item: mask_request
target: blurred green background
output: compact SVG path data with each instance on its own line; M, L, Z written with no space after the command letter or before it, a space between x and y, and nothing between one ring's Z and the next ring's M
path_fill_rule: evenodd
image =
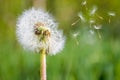
M32 7L33 6L38 7L42 7L45 9L54 16L59 23L59 28L63 29L66 36L66 42L64 50L58 54L54 56L47 56L47 80L120 80L120 0L102 0L104 1L98 0L45 0L47 1L41 0L0 0L0 80L39 80L40 76L39 77L40 72L39 71L40 63L39 54L34 54L28 51L25 51L20 45L17 41L16 36L16 21L18 17L23 11ZM94 25L98 25L103 26L99 29L96 29ZM93 11L94 15L89 15L89 12L91 12ZM95 20L94 24L93 24L89 22L93 20ZM81 16L87 21L83 21L80 16ZM79 15L78 14L78 13L83 13Z

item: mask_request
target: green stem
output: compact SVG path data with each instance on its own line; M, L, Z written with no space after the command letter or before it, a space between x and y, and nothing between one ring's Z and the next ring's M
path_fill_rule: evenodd
M41 71L40 76L41 79L39 80L46 80L46 50L44 49L41 51L40 58L41 56L40 61L40 73Z

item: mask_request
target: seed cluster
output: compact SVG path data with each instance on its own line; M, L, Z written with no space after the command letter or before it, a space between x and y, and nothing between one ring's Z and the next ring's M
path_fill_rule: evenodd
M65 38L62 31L58 29L58 25L54 19L49 13L44 11L45 10L32 8L31 9L24 11L20 17L18 18L16 26L16 33L18 40L20 43L24 48L24 49L35 52L36 53L40 53L43 48L46 49L47 53L50 55L54 55L61 51L64 48Z
M34 32L35 30L35 35L37 35L38 36L40 41L43 40L48 39L49 36L50 38L50 33L49 29L45 28L45 25L39 22L40 23L35 24L35 28Z

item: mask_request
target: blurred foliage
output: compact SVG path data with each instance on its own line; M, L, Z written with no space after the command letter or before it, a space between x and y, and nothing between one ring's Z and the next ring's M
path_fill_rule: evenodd
M102 1L94 0L87 0L86 6L81 4L86 0L47 0L47 11L55 16L55 17L59 23L61 29L63 29L67 38L66 44L64 50L59 54L55 56L47 56L47 76L48 80L120 80L120 25L120 4L119 6L120 1L118 0L106 0ZM39 68L39 54L34 54L30 52L26 51L21 47L17 41L16 36L16 22L17 18L24 10L32 7L33 3L34 0L0 0L0 80L39 80L39 73L40 75ZM98 9L96 13L101 17L104 19L98 19L96 20L96 24L98 24L102 25L102 28L98 30L99 29L94 29L94 27L90 28L89 26L89 22L82 22L82 21L78 15L78 13L82 12L86 19L89 20L90 16L88 16L88 12L92 9L93 6L97 6ZM113 11L116 15L112 17L108 16L108 12ZM91 30L92 30L94 34L91 34ZM102 38L99 38L99 34L100 34ZM86 11L85 7L89 9ZM71 24L76 23L73 25ZM110 19L110 24L109 22Z

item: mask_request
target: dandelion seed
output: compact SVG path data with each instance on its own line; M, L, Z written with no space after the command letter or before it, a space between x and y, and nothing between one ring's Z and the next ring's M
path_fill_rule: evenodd
M108 21L110 24L111 20L111 16L112 17L116 15L115 12L108 12L109 17L110 16Z
M88 10L87 5L86 7L87 1L88 0L85 0L80 4L85 7L86 10Z
M73 37L76 38L79 34L79 32L75 32L77 33L73 33Z
M79 45L79 40L78 42L77 38L79 34L79 32L76 32L72 34L73 38L74 38L77 45Z
M103 20L103 17L97 14L96 15L99 19Z
M76 22L77 24L80 19L77 20L73 23L71 24L72 26L76 24Z
M97 29L101 29L102 27L102 25L94 25L94 28Z
M111 16L115 16L116 15L115 12L108 12L108 15Z
M92 10L90 11L90 15L94 15L98 8L96 7L98 6L93 6Z
M86 21L81 11L80 13L79 11L78 15L80 19L84 22L86 22Z
M86 0L82 2L82 5L86 5L87 1Z
M36 9L32 8L33 9L30 9L24 12L23 13L18 19L17 24L17 36L18 40L24 48L29 50L32 51L39 53L43 48L47 50L49 55L54 55L58 52L62 50L64 46L65 38L63 35L62 31L58 30L57 27L58 26L56 22L55 21L52 16L40 9Z
M95 23L95 20L91 19L90 22L91 24Z
M101 30L102 26L103 25L94 25L94 27L97 31L97 32L99 39L102 39L102 37L99 31L100 28Z

